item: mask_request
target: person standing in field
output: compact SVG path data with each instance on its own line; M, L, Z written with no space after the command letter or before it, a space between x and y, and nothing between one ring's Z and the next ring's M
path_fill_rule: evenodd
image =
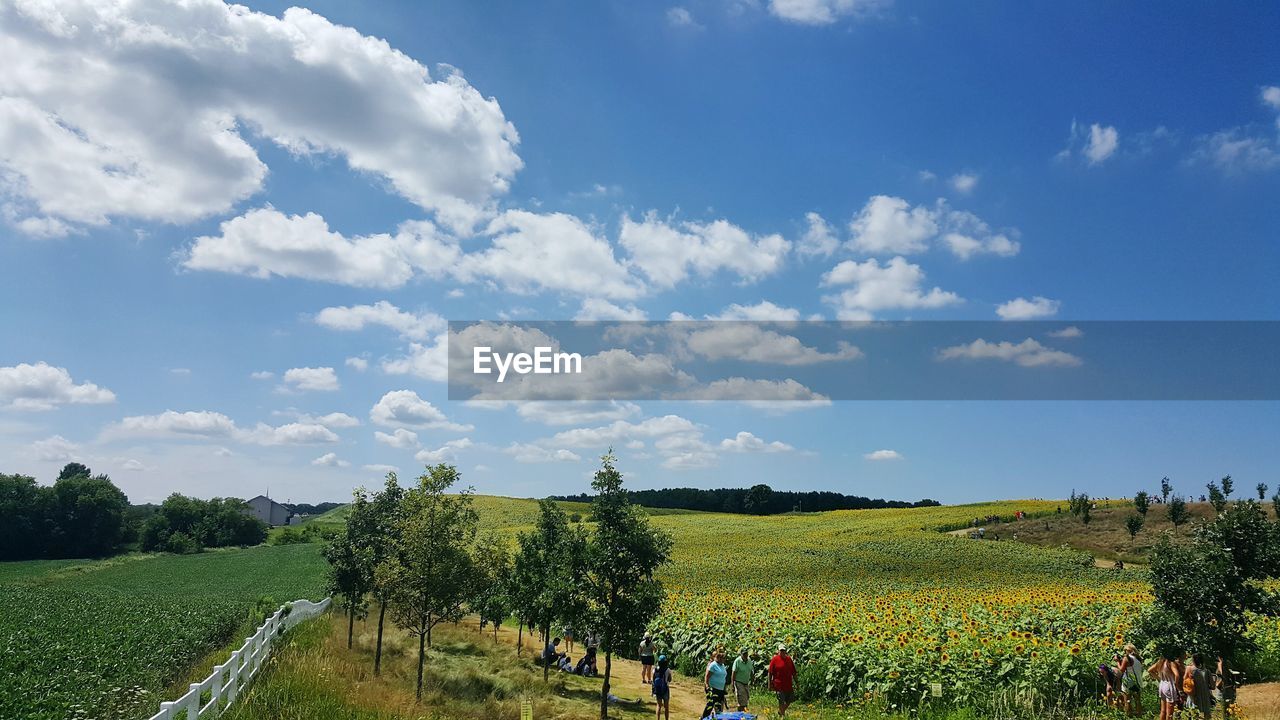
M1179 704L1180 684L1183 673L1183 668L1178 653L1166 652L1162 658L1154 663L1148 670L1148 674L1159 679L1158 692L1160 700L1159 720L1173 720L1178 710Z
M753 675L753 668L748 649L743 647L739 656L734 659L731 670L732 681L738 712L744 712L749 705L750 685Z
M655 652L656 648L650 632L646 631L639 645L639 650L638 654L642 667L642 684L650 684L652 681Z
M657 658L657 669L652 681L651 690L656 702L656 720L669 720L670 716L669 702L670 698L670 686L673 678L666 655L662 655Z
M770 689L774 691L778 700L780 717L785 717L787 709L794 699L794 681L796 674L796 667L785 645L780 645L777 654L770 660L767 673Z
M566 653L572 653L574 649L574 633L571 624L566 623L563 628L563 637L565 644Z
M1136 716L1142 714L1142 677L1144 673L1141 661L1137 655L1136 647L1132 644L1126 644L1123 649L1124 655L1117 670L1119 690L1126 713L1130 716Z
M1186 698L1186 707L1191 710L1200 712L1204 720L1209 720L1211 711L1211 698L1210 673L1205 669L1203 656L1199 653L1195 653L1184 671L1182 683L1182 688Z
M707 703L703 712L702 718L713 717L727 707L727 694L728 672L723 663L724 655L722 651L717 649L706 669L704 676L704 686L707 696Z

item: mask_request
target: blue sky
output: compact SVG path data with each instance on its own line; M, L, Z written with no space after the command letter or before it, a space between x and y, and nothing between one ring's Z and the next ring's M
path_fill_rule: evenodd
M1280 485L1276 403L831 402L795 409L728 404L648 403L482 408L447 400L438 342L446 319L670 318L1075 320L1280 319L1275 280L1280 254L1280 7L1091 3L927 3L842 0L710 1L679 3L312 3L306 12L267 2L234 12L219 4L58 5L46 12L0 6L0 172L0 471L50 478L71 458L111 474L135 501L158 500L173 489L202 496L271 494L300 501L338 500L391 467L412 476L423 462L452 461L481 492L527 495L583 491L598 454L613 443L633 486L755 484L954 501L1013 496L1120 495L1167 475L1189 492L1221 474Z

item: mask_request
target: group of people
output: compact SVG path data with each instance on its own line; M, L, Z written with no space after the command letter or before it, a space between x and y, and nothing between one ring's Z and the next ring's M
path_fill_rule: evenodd
M585 645L585 651L575 664L569 654L573 649L573 635L571 630L566 629L564 637L555 637L546 645L540 658L540 662L561 671L587 677L595 677L598 673L597 661L598 639L592 634L588 634ZM565 651L560 651L560 645L563 640L565 647Z
M1173 720L1179 711L1184 709L1198 713L1207 720L1216 701L1213 692L1215 688L1220 690L1225 701L1231 701L1234 684L1229 675L1224 673L1220 658L1216 670L1210 670L1201 654L1195 652L1188 661L1186 652L1168 653L1145 669L1134 645L1128 644L1123 647L1123 654L1115 656L1113 663L1098 666L1104 681L1104 702L1125 711L1128 716L1137 716L1143 713L1142 692L1145 677L1158 681L1157 689L1160 705L1159 720Z
M724 650L716 649L705 668L702 680L707 700L701 718L711 718L728 709L730 690L738 712L746 711L750 703L751 686L755 673L755 667L747 648L743 648L730 664L726 664ZM674 677L668 656L659 653L651 633L646 632L639 645L638 652L641 665L641 683L650 685L656 704L656 719L669 720L671 687ZM787 709L794 700L796 667L785 645L781 645L766 667L767 685L774 693L778 702L780 717L785 717Z

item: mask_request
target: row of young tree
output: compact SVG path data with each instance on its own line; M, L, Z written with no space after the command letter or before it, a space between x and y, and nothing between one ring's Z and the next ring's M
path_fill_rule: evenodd
M801 511L816 512L839 510L925 507L941 505L938 501L927 499L916 501L889 500L824 491L811 491L803 492L774 490L768 484L758 484L748 488L701 489L697 488L665 488L628 491L630 501L645 507L762 515L778 514ZM556 500L590 502L590 495L556 496Z
M610 450L593 478L592 522L588 528L574 522L550 499L541 502L535 530L516 536L514 553L509 539L493 532L481 533L471 489L453 492L461 477L454 465L429 465L413 487L401 488L395 473L388 473L383 490L372 493L360 488L355 492L345 526L322 550L329 563L329 588L348 615L348 648L352 645L355 619L367 617L375 605L378 618L373 672L380 673L386 619L418 638L417 695L421 697L427 650L436 624L460 622L467 613L477 615L481 632L490 624L495 630L510 617L518 621L521 642L526 628L546 639L554 626L564 623L593 628L600 637L599 649L605 659L600 699L601 718L606 718L613 655L629 646L659 612L665 592L655 573L668 559L672 544L671 536L651 526L647 514L631 502Z
M1131 539L1135 539L1145 526L1150 511L1154 503L1163 506L1166 518L1173 525L1175 534L1193 518L1187 498L1174 492L1174 488L1169 478L1164 476L1161 481L1160 495L1155 496L1145 490L1136 493L1132 501L1134 512L1125 518L1125 527ZM1200 495L1200 502L1209 504L1217 517L1221 516L1232 502L1231 497L1235 489L1233 477L1228 474L1219 481L1212 481L1206 484L1207 493ZM1095 500L1086 493L1077 493L1073 490L1068 502L1069 511L1087 526L1091 521ZM1263 510L1269 488L1265 482L1259 482L1255 486L1257 501L1248 500ZM1280 520L1280 490L1269 498L1276 516Z
M0 561L49 558L100 557L113 553L127 538L127 513L130 507L127 497L105 474L93 475L89 468L79 463L69 463L62 469L52 486L41 486L30 476L0 474Z

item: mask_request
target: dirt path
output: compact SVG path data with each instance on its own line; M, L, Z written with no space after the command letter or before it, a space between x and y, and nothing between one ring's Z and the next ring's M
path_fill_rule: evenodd
M625 700L640 700L639 704L630 707L641 709L652 717L655 705L648 686L641 684L641 664L636 661L614 657L612 661L611 680L611 693ZM701 678L689 678L673 671L674 679L671 689L670 714L672 718L696 718L701 714L706 701ZM505 625L499 630L499 639L514 646L517 642L518 631ZM537 640L531 641L527 633L524 638L524 654L531 657L538 652ZM570 656L576 661L585 648L577 642ZM591 682L598 692L600 680L584 678L585 682ZM599 668L603 672L604 657L599 657ZM759 689L753 689L753 695L763 694Z
M1238 703L1250 720L1280 720L1280 682L1249 684L1238 689Z

